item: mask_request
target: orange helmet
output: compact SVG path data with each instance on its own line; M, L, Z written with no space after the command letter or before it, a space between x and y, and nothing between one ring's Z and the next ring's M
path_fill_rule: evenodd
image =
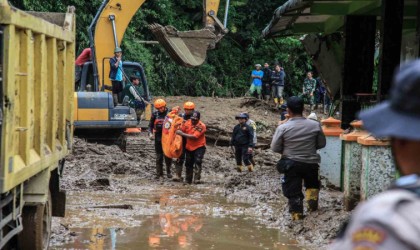
M185 102L183 107L184 109L188 109L192 110L195 109L195 104L193 102L187 101L189 102Z
M157 99L154 103L155 108L160 109L158 108L164 107L166 106L166 102L162 99Z

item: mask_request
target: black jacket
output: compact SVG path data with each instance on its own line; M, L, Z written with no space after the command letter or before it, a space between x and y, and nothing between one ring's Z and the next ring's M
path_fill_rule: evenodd
M254 132L252 127L246 124L238 124L234 127L231 140L231 145L237 146L241 146L254 147L253 140L253 138Z
M158 111L156 111L152 113L149 125L149 132L155 132L156 135L161 135L162 133L163 123L165 118L168 113L168 108L165 108L165 111L161 113Z

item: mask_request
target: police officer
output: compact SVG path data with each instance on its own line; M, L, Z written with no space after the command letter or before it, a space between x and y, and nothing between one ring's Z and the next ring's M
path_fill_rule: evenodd
M273 137L271 144L271 149L275 152L282 154L282 157L278 164L278 168L279 172L284 174L282 181L282 189L284 196L288 198L289 210L293 220L298 220L303 219L303 204L302 181L304 181L306 190L305 194L309 211L315 211L318 207L318 196L320 187L319 172L320 155L316 151L326 146L326 139L319 122L304 118L303 115L304 104L301 97L291 96L287 103L287 111L290 117L288 121L278 126Z
M369 110L364 111L360 115L366 129L379 138L391 137L391 145L396 165L402 176L395 183L391 189L376 196L357 207L346 229L335 242L331 245L330 249L370 249L397 250L420 249L420 123L420 59L401 66L394 78L393 84L390 94L390 100L384 102Z
M248 113L243 113L245 114L247 118L245 123L253 128L253 142L254 148L256 147L257 143L257 127L256 122L251 119ZM251 152L249 155L249 159L254 168L256 164L256 163L254 159L254 155L252 154L255 152Z
M249 159L249 155L252 154L254 145L253 141L254 139L254 132L252 127L246 124L247 116L245 113L241 113L234 118L238 120L238 124L234 127L231 140L230 145L234 147L235 157L237 168L236 168L238 172L242 172L242 166L243 168L242 161L248 169L249 173L253 171L253 165Z
M154 103L154 107L158 110L152 113L149 125L149 139L153 139L154 136L156 159L156 178L158 179L163 178L163 160L165 160L166 170L167 174L167 178L172 178L171 169L172 159L165 156L163 152L162 145L162 135L163 123L165 118L169 111L166 106L166 102L162 99L157 99Z
M173 179L173 181L182 181L182 171L185 160L186 154L185 148L187 141L188 140L183 140L183 151L181 155L177 160L175 166L175 175ZM193 113L195 109L195 104L190 101L186 101L183 106L184 110L184 113L179 115L184 119L184 123L188 121Z

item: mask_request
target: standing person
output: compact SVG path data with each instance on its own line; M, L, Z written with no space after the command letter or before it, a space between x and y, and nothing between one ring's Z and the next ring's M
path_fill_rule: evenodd
M238 124L234 127L231 140L230 145L234 147L235 157L238 172L242 172L243 162L248 169L249 173L253 171L253 166L249 159L249 155L252 154L254 145L253 141L254 139L254 132L252 127L246 124L247 114L241 113L234 118L238 120Z
M253 134L253 143L254 147L252 148L255 148L257 144L257 127L256 122L251 119L248 113L243 113L247 116L246 120L246 124L252 127L254 133ZM252 165L255 167L256 163L254 159L254 149L249 155L249 159Z
M134 75L130 77L130 82L133 84L127 83L123 91L123 99L128 99L128 105L133 108L134 108L137 116L137 121L139 126L140 124L142 115L148 102L144 100L141 96L141 93L143 93L143 91L140 85L140 77Z
M339 238L332 244L330 249L368 249L399 250L420 249L420 136L420 60L416 60L401 66L395 75L390 93L390 99L369 110L362 111L359 116L363 122L364 128L379 138L390 138L394 161L401 175L394 183L391 189L380 194L359 205L354 212L345 230L341 232Z
M200 113L194 110L190 118L190 119L185 122L182 127L182 131L178 129L177 133L187 139L185 148L186 154L186 182L190 184L194 181L195 184L201 183L201 179L202 163L203 159L206 149L206 140L205 136L206 128L205 124L200 121Z
M309 71L308 73L307 71L307 76L304 81L302 89L302 97L305 98L307 103L309 103L311 112L313 110L315 97L314 98L314 94L316 87L316 80L314 79L311 71Z
M279 64L275 65L275 69L272 73L270 79L271 77L272 84L271 89L272 87L272 92L274 100L277 109L284 102L283 99L283 93L285 82L285 77L286 75L283 69L282 69Z
M250 89L250 93L256 98L261 98L262 83L262 79L264 75L264 73L261 69L261 64L257 64L255 65L256 69L252 71L251 77L252 79L252 83Z
M272 71L270 68L268 63L264 63L264 67L262 70L264 74L263 73L262 84L262 95L263 95L265 100L268 101L269 101L271 94L271 77Z
M185 161L186 153L185 149L187 141L183 140L183 149L181 156L177 160L175 164L175 175L173 179L173 181L182 181L182 172L183 166ZM188 101L186 102L185 102L183 106L184 110L184 113L179 115L184 119L184 123L188 121L191 117L195 109L195 104L192 102Z
M110 70L109 77L112 83L112 89L114 106L118 106L116 105L121 102L120 99L120 93L121 93L123 89L123 85L122 83L123 79L122 58L122 52L121 48L117 47L116 47L114 51L114 57L111 58L109 62L110 62Z
M172 160L164 155L162 147L162 135L163 123L167 114L169 110L166 106L166 102L162 99L158 99L154 102L154 106L158 111L153 112L150 119L149 128L149 138L152 139L154 138L155 145L156 159L156 178L158 179L163 178L163 160L165 160L166 170L167 174L167 178L172 178L171 172L171 168Z
M287 110L290 118L287 122L278 126L273 137L271 144L271 149L275 152L282 154L281 160L278 163L277 167L279 172L285 174L282 178L282 189L284 196L288 198L289 210L293 220L298 220L303 219L303 202L304 196L302 192L302 179L306 190L306 199L308 203L308 211L316 211L318 207L318 198L320 186L319 171L320 155L316 153L318 149L325 147L326 143L326 139L319 122L304 118L303 113L304 105L303 100L299 97L294 96L289 98L287 105Z
M76 75L75 76L75 82L78 84L80 82L81 78L82 68L84 64L85 63L92 60L91 57L91 48L85 48L80 55L76 58L75 63L76 68L75 71Z

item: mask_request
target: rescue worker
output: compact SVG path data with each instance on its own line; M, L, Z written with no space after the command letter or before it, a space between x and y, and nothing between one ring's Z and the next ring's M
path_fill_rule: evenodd
M247 117L246 124L253 128L254 133L253 134L253 142L254 148L256 147L257 143L257 126L255 121L251 120L248 113L244 113ZM249 159L254 168L256 164L253 156L254 152L251 152L249 155Z
M242 172L243 165L242 161L248 169L249 173L253 171L253 166L249 158L249 155L252 154L254 145L254 132L252 127L246 124L247 114L241 113L234 118L238 120L238 124L234 127L230 144L233 147L234 151L237 168L236 168L238 172Z
M165 160L167 178L172 178L171 169L172 159L165 156L163 152L162 145L162 135L163 123L167 114L169 110L166 106L166 102L162 99L158 99L154 102L154 106L158 111L153 112L150 119L149 128L149 138L155 142L156 162L156 178L158 179L163 178L163 160Z
M123 88L123 83L122 85L123 78L122 57L122 50L120 47L116 47L114 51L114 57L111 58L109 62L110 64L110 68L109 77L112 83L112 89L114 106L117 106L118 103L120 103L120 97L121 99L120 93L122 92Z
M176 133L186 138L186 144L185 148L186 156L186 181L189 185L194 181L195 184L201 183L202 163L206 149L206 137L205 139L206 125L200 121L200 113L194 110L189 120L186 121L182 126L182 131L179 129Z
M390 138L395 164L401 175L394 183L391 189L380 194L359 205L354 212L346 228L329 248L342 250L351 249L368 249L397 250L420 249L420 136L420 60L416 60L401 66L395 75L390 93L390 99L369 110L362 111L359 116L363 122L364 128L378 138Z
M173 181L182 181L182 171L185 160L186 152L185 153L186 140L183 140L183 151L181 155L177 160L175 166L175 175L173 179ZM183 104L184 113L179 115L184 119L184 122L188 121L193 113L195 109L195 104L192 102L188 101Z
M320 187L319 172L320 155L316 151L326 146L326 139L319 122L304 118L303 115L304 104L302 98L294 96L289 98L287 105L287 109L289 116L288 121L278 126L273 137L271 144L271 149L283 155L277 165L278 171L284 175L281 180L282 184L282 189L284 196L288 198L289 211L293 220L298 220L303 219L303 202L304 196L302 192L302 179L306 189L305 193L309 211L315 211L318 207L318 196Z
M127 101L127 105L135 109L135 113L136 111L138 125L140 125L142 115L148 102L144 100L141 96L141 93L143 93L143 91L140 85L140 78L137 76L131 76L130 79L131 85L130 83L126 84L126 85L123 91L123 97L124 95L123 101L124 99L123 104Z
M312 111L314 107L315 98L314 93L316 89L316 85L317 81L314 79L311 71L309 71L308 73L307 71L307 76L304 81L302 89L302 97L305 98L310 105L310 110Z

